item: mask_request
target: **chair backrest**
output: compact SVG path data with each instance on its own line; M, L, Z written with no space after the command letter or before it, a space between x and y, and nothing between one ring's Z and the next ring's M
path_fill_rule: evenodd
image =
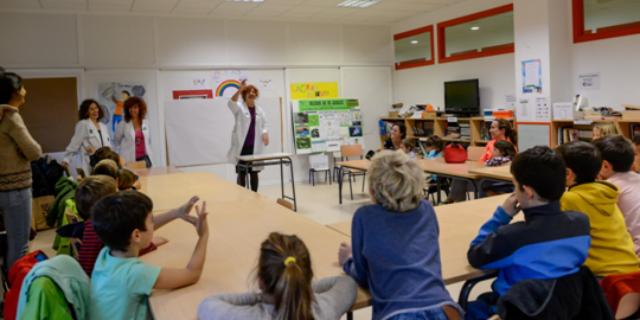
M480 159L484 153L485 148L484 147L476 146L470 146L467 148L468 160L471 161L476 161L480 160Z
M353 157L358 157L362 158L364 153L363 145L359 144L354 144L352 145L341 145L340 149L340 153L342 158L347 159Z
M309 161L310 167L311 169L320 170L328 170L329 168L329 156L323 153L318 153L320 154L313 154L309 155Z
M276 202L280 205L288 209L293 211L294 209L293 203L290 202L290 201L280 198L278 198Z
M125 168L126 167L130 169L145 169L146 167L146 162L144 161L137 161L133 162L129 162L125 164Z

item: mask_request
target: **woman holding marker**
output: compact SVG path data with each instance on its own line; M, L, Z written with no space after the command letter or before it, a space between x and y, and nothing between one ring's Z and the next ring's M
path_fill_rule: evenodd
M264 110L257 105L256 101L259 96L259 91L254 85L247 85L246 80L242 80L240 88L231 98L228 103L229 108L233 114L235 122L231 138L231 145L228 155L229 161L234 162L240 165L245 163L237 160L239 156L261 154L265 146L269 145L269 136L267 128L267 120ZM249 174L251 189L256 192L258 188L258 173L262 168L252 168ZM237 180L237 185L246 186L246 175L248 174L236 166ZM242 101L239 100L241 95Z

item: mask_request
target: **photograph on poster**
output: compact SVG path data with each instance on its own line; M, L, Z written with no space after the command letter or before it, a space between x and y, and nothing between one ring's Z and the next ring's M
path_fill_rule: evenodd
M139 97L144 99L147 91L145 85L141 84L118 82L106 82L98 85L98 101L103 109L105 116L102 121L111 131L112 136L115 132L115 129L118 123L123 120L124 114L124 102L131 97Z

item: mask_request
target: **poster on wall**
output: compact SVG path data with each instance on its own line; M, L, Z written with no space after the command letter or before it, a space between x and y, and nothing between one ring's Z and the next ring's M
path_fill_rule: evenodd
M596 90L600 89L600 74L598 73L587 73L583 74L579 74L578 77L578 84L580 89L587 90Z
M306 83L292 83L290 86L291 99L294 100L317 99L333 99L339 97L338 82L308 82Z
M299 100L293 116L293 128L296 153L303 154L322 152L330 152L337 151L342 144L363 144L362 116L359 107L358 99L318 99L314 100Z
M98 84L98 100L103 110L105 116L102 120L110 130L112 136L114 135L116 127L119 122L124 120L124 102L130 97L139 97L144 99L147 90L144 84L138 83L112 82L106 82Z
M542 68L540 59L534 59L522 61L522 93L541 93L543 88L542 79Z

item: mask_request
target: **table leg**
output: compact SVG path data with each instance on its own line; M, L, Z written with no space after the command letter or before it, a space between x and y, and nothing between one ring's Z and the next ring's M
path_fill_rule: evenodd
M347 320L353 320L353 311L348 311L346 315Z
M342 197L343 179L342 180L343 172L343 168L340 166L338 169L338 178L337 176L338 181L339 199L339 204L342 204Z
M280 163L279 164L280 168L281 184L281 195L282 199L285 199L284 182L283 164L283 159L280 159Z
M475 180L471 179L469 180L473 186L474 190L474 199L479 199L479 189L477 184Z
M298 212L297 211L297 199L295 189L295 185L294 172L293 163L291 159L292 158L287 158L289 162L291 178L292 189L293 195L294 207L294 211ZM284 188L283 190L283 195L284 193Z

